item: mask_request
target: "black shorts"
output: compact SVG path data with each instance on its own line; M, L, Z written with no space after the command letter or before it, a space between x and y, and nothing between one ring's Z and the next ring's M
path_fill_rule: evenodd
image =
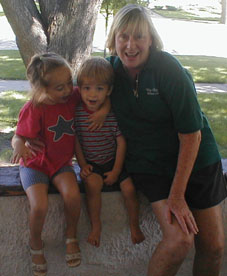
M221 161L218 162L192 173L189 180L186 191L185 196L187 202L190 208L199 209L203 209L212 207L218 204L227 197L227 188L226 181L223 174ZM132 179L136 189L141 190L144 194L149 200L151 202L167 199L169 194L172 182L173 179L165 176L156 175L148 174L131 174Z
M97 164L92 162L86 161L93 166L93 168L92 172L97 174L101 176L104 180L105 176L104 173L111 171L113 168L115 160L113 158L112 160L104 164ZM125 168L123 168L118 178L117 182L112 185L111 184L112 188L120 188L120 183L130 176L127 172Z

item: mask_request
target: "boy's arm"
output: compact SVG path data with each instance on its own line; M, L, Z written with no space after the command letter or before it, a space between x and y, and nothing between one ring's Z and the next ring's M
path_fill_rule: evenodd
M107 185L111 185L115 183L117 180L122 170L124 162L126 151L126 141L123 135L121 135L116 138L117 143L117 147L115 161L112 171L108 172L104 174L106 177L104 180L104 181Z
M86 121L91 124L88 127L89 130L92 131L100 129L102 127L107 115L110 111L111 109L111 105L110 98L108 97L106 97L106 99L101 108L89 116L89 119Z
M82 150L79 140L76 134L75 135L75 152L76 158L81 169L81 178L86 177L91 174L92 170L92 166L91 165L87 163Z
M29 149L29 148L25 146L26 138L22 136L15 134L12 139L13 154L11 160L12 163L18 163L21 157L23 160L26 167L27 163L26 165L27 158L33 157L31 156L35 154Z

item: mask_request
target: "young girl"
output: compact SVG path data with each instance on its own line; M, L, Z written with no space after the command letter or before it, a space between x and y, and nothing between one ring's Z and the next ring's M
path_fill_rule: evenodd
M123 168L126 148L126 142L118 127L116 119L112 112L108 113L103 125L100 129L90 132L88 129L87 119L95 112L102 108L103 103L108 99L112 89L114 75L112 67L108 61L100 57L95 57L86 60L79 69L77 80L83 103L77 108L75 121L76 130L80 143L76 139L76 154L78 162L81 168L81 175L85 183L88 211L90 217L92 229L88 237L88 242L97 247L100 245L101 226L100 214L101 208L101 192L103 185L116 185L120 186L125 202L128 213L131 233L131 239L134 244L144 241L144 236L139 226L139 208L135 190L131 179L127 173Z
M44 246L41 237L42 230L47 212L48 200L48 187L50 180L60 193L64 201L64 206L66 222L66 261L69 267L79 266L81 260L80 249L76 238L77 226L80 213L80 193L74 171L72 167L71 162L75 150L74 119L75 107L80 101L80 96L77 90L73 88L71 69L67 61L53 52L34 56L27 68L27 76L31 85L31 100L24 105L20 112L16 133L12 140L13 152L12 163L17 163L20 159L20 176L23 187L28 197L30 208L29 222L30 232L30 244L32 259L32 265L33 275L37 276L46 275L47 271L47 266L43 251ZM45 146L35 154L30 151L25 145L25 140L38 138Z

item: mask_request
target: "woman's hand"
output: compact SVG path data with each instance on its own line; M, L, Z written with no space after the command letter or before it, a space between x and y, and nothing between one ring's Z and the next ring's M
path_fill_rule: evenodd
M44 147L45 147L45 145L41 140L40 142L39 138L34 138L36 139L26 139L26 143L25 144L31 151L33 155L36 155L35 151L36 152L42 152Z
M118 179L118 175L112 171L111 171L104 173L105 178L104 179L104 183L109 186L114 184Z
M82 179L87 177L92 173L93 167L93 166L89 164L85 164L87 165L84 165L81 169L80 175Z
M184 233L188 234L192 232L193 234L197 234L198 232L199 231L193 215L188 206L184 198L175 198L169 197L167 201L167 207L166 214L167 220L171 225L172 220L171 217L173 214L176 218L178 222Z

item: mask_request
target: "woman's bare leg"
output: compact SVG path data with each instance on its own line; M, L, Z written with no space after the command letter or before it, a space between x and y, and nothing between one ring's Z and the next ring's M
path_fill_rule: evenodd
M195 245L196 251L193 270L193 276L217 276L220 274L221 266L223 260L224 250L224 230L221 205L218 205L211 208L199 210L194 210L193 212L199 231L195 238Z
M185 234L181 229L176 219L172 216L172 222L170 225L167 221L165 213L166 207L167 207L166 200L162 200L152 203L152 207L155 214L160 225L163 235L162 239L156 248L150 261L148 271L148 276L172 276L176 275L182 263L186 257L189 251L193 244L194 238L194 234Z

